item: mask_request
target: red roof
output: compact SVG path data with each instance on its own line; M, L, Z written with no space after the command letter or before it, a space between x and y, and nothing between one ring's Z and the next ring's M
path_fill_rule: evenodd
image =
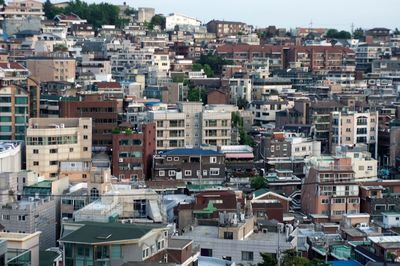
M0 64L0 68L3 69L14 69L25 70L27 69L20 64L16 62L11 62L7 63L5 62L1 62Z
M217 47L217 53L233 53L248 52L250 53L255 52L272 53L276 52L277 53L281 52L285 48L289 49L293 49L298 52L335 52L354 53L354 51L348 48L337 46L306 46L292 45L288 46L278 45L260 45L238 44L225 44Z
M99 88L121 88L121 87L120 83L116 82L96 82L95 85Z

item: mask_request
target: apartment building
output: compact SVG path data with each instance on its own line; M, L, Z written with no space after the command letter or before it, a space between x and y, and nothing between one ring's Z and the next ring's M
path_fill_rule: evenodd
M272 95L283 95L291 93L294 93L295 91L292 87L292 83L290 79L275 77L272 78L258 79L253 80L252 89L252 100L263 100L271 96Z
M0 139L5 140L25 140L25 133L29 117L30 107L30 96L28 91L23 88L11 85L11 86L4 87L0 88L0 112L1 114L0 119L1 123L0 130Z
M59 81L63 81L74 82L76 73L76 63L75 59L63 54L56 54L52 56L48 56L28 57L26 60L27 67L31 73L32 76L38 80L38 82Z
M201 183L209 183L222 182L225 178L225 169L224 154L220 152L212 150L195 148L184 148L180 149L176 149L164 152L162 154L154 156L153 175L153 180L169 180L167 179L183 180L188 182Z
M215 20L211 20L211 21L207 23L207 30L208 32L216 34L216 37L219 38L229 35L236 35L240 32L244 33L246 30L246 24L241 22L227 21Z
M173 13L167 16L166 17L166 29L167 31L171 30L175 30L175 27L178 26L182 26L190 28L193 28L200 27L201 23L201 21L197 19L187 16Z
M39 1L31 0L16 0L12 1L9 1L3 8L0 12L0 16L2 17L2 20L7 19L23 19L29 17L33 17L42 20L44 19L43 3Z
M150 22L152 17L155 15L155 10L154 8L144 7L139 7L138 10L138 15L137 20L139 23Z
M183 113L177 111L179 110L160 110L158 111L151 111L147 113L147 121L156 123L156 149L157 151L173 149L183 147L185 147L186 126L185 128L186 115Z
M163 72L165 73L169 71L170 69L170 62L169 55L168 51L155 51L154 53L152 65L154 69L158 72Z
M22 142L14 141L0 141L0 173L7 172L18 172L21 170L22 160L21 162L22 150Z
M202 131L201 132L201 144L204 144L212 146L223 146L230 145L232 140L231 119L231 111L225 110L211 109L209 110L204 110L201 114L201 118L202 122L201 127Z
M251 79L247 78L238 78L234 77L229 79L230 99L230 103L233 104L237 104L238 101L242 99L246 100L247 102L251 102L252 98L252 83Z
M134 131L129 128L121 128L119 133L115 132L113 134L112 173L122 182L131 182L142 181L151 177L151 172L152 158L156 150L156 143L155 139L156 133L156 127L155 123L150 123L146 124L143 124L140 131Z
M388 59L392 56L392 51L390 47L388 46L384 46L377 44L360 44L356 49L355 59L356 59L356 69L365 72L371 72L372 68L372 64L374 60L384 59Z
M216 53L224 58L238 62L251 62L259 60L268 60L270 71L289 68L291 64L296 63L310 71L333 70L341 70L344 68L354 68L355 64L355 52L352 50L347 48L336 46L298 46L292 45L288 46L272 45L225 44L218 47L217 46Z
M330 123L330 138L329 136L331 153L335 152L336 147L341 145L352 146L359 144L368 144L368 151L370 151L374 158L377 158L378 146L378 124L379 116L378 112L367 112L363 113L355 112L331 112Z
M352 166L352 162L351 158L326 156L321 156L317 157L312 157L306 160L305 175L301 191L301 208L304 213L310 215L315 218L323 218L332 221L340 221L344 214L355 214L360 212L359 184L355 177L355 173Z
M27 130L26 145L26 151L27 169L34 171L46 177L53 177L58 175L60 162L67 161L90 161L92 157L92 118L34 118L29 120L29 126Z
M126 263L155 262L163 261L166 254L166 249L168 245L168 229L162 226L131 224L109 223L84 222L64 223L62 226L62 232L60 242L63 249L64 265L77 265L78 263L89 264L94 264L123 265Z

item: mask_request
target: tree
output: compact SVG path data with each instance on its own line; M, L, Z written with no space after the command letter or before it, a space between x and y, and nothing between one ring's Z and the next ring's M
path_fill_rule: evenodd
M268 253L260 253L261 258L262 256L263 262L257 264L257 266L273 266L277 265L277 263L276 258L272 255Z
M160 15L156 15L154 16L153 16L150 22L150 23L152 26L153 29L155 27L153 26L158 26L163 30L165 29L166 23L166 18L164 16Z
M45 14L45 15L48 19L52 19L57 15L62 13L63 11L63 9L62 8L58 8L53 5L50 1L51 0L46 0L43 5L43 10Z
M266 184L265 178L262 176L256 176L251 179L251 187L256 190L263 188L265 188Z
M245 109L249 103L248 102L247 100L243 98L239 98L237 101L237 102L236 106L237 105L239 109Z
M195 71L199 71L203 70L204 72L207 76L208 77L212 77L214 76L214 72L208 64L204 64L204 65L198 63L194 63L192 66L192 70Z
M351 37L351 33L343 30L339 32L338 30L334 29L329 29L326 34L327 39L328 38L341 39L350 39Z
M400 30L396 27L393 33L395 35L400 35Z
M198 64L205 65L209 65L213 72L213 73L218 75L222 73L222 69L223 65L226 65L234 63L232 61L223 59L222 57L210 54L206 54L208 55L201 55L200 58L197 62Z
M355 39L359 39L359 40L363 38L364 38L364 30L361 28L356 28L353 33L353 38Z
M205 104L207 104L207 90L203 88L200 88L197 87L193 88L189 88L188 95L188 100L191 101L196 101L196 102L200 101L204 103Z

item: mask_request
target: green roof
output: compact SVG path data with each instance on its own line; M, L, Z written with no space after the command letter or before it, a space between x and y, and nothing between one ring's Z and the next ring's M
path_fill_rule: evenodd
M126 224L116 223L85 222L78 222L74 225L82 225L81 227L74 231L64 236L60 240L60 242L81 243L92 244L108 242L117 241L132 240L139 239L154 229L161 228L163 227L159 225Z
M268 192L269 192L269 190L264 188L260 189L259 189L253 192L255 198L260 196Z
M25 186L27 187L34 188L51 188L52 182L54 181L49 180L46 180L39 182L29 186Z
M219 210L215 207L214 206L212 202L208 202L207 208L206 206L204 209L200 210L195 210L194 213L199 214L211 214L215 212L216 211L217 211Z
M330 248L332 249L331 253L335 254L338 257L342 258L347 259L351 257L351 247L344 245L334 245Z
M54 263L54 259L55 259L59 256L57 252L51 251L40 251L39 256L39 266L52 266Z

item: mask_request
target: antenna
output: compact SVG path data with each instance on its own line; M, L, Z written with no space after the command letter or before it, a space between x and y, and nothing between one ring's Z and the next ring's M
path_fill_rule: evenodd
M351 23L351 33L353 36L354 30L354 23Z

